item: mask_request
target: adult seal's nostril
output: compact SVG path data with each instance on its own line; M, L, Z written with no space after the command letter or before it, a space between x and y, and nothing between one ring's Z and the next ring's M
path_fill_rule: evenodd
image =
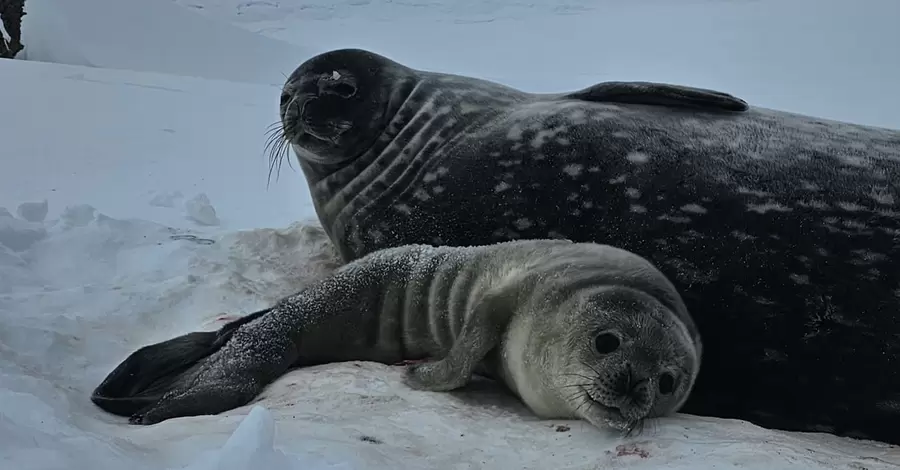
M333 72L332 74L321 78L318 82L318 90L320 96L327 95L336 95L345 98L349 98L355 95L357 91L354 79L347 75L342 75L337 72Z

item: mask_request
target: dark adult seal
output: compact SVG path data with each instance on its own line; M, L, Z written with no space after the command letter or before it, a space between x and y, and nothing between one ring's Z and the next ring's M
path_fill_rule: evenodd
M695 389L683 412L743 419L768 427L862 436L900 443L895 424L900 421L900 265L900 131L844 123L757 107L727 93L660 83L606 82L570 93L532 94L480 79L417 70L364 50L338 50L316 56L301 65L286 81L281 99L283 151L290 144L306 176L321 222L346 261L382 248L412 243L460 246L520 239L557 237L615 245L648 258L674 281L698 323L709 353ZM286 153L276 152L274 164Z
M581 418L599 427L629 431L647 419L672 413L685 403L700 368L701 340L689 314L671 282L647 260L615 247L555 240L529 240L478 247L433 247L420 244L382 250L340 267L334 275L280 301L273 307L230 322L215 332L195 332L139 349L122 362L96 389L91 400L106 411L130 417L132 423L151 424L175 417L217 413L249 403L261 390L292 367L351 360L367 360L387 363L428 358L433 359L407 368L406 383L417 389L440 392L462 388L477 370L502 381L537 415L546 418Z

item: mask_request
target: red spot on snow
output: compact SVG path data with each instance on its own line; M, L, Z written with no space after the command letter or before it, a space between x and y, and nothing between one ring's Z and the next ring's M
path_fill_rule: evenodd
M645 450L636 443L634 444L628 444L618 445L616 448L616 455L619 457L625 456L636 455L642 458L648 458L650 455L649 451Z

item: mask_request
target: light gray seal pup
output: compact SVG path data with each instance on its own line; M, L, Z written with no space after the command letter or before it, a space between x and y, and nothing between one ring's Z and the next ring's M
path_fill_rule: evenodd
M331 276L281 300L272 307L226 324L218 332L196 332L138 349L113 370L94 392L91 400L106 411L130 417L132 423L151 424L175 417L217 413L250 403L266 386L291 368L342 361L361 360L392 364L405 360L434 359L408 368L405 382L418 390L449 391L463 387L477 370L506 384L536 415L546 418L581 418L599 427L631 431L645 420L675 412L688 397L700 367L702 347L695 325L673 285L650 262L623 250L598 244L577 244L560 240L536 240L504 243L485 247L437 247L414 245L382 250L343 266Z
M534 94L476 78L413 69L372 52L351 49L326 52L300 64L283 85L273 164L279 165L287 147L294 151L310 188L319 219L346 261L382 248L416 243L453 246L482 245L514 239L560 238L613 245L646 257L674 282L698 324L709 352L691 397L682 412L747 420L766 427L860 436L900 443L900 272L900 131L843 123L752 106L737 97L721 92L660 83L604 82L573 92Z

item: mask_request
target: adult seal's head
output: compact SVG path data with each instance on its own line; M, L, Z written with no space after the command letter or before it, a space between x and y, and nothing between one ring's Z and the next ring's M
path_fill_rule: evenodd
M289 143L301 160L322 165L337 165L352 159L370 147L415 84L417 76L412 69L374 53L357 49L342 49L318 55L301 64L287 79L281 94L279 131L272 143ZM286 148L280 147L281 152L274 153L272 163L279 164Z

